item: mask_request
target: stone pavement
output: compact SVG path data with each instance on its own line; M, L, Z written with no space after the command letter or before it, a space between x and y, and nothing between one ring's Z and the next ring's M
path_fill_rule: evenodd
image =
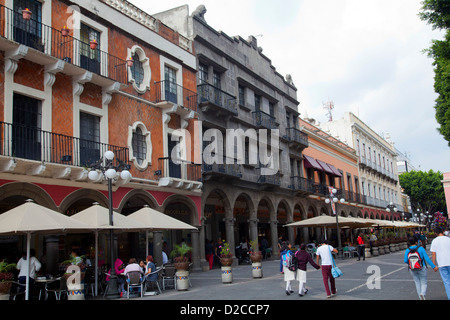
M321 271L308 265L307 282L308 293L302 297L298 297L298 281L293 281L292 288L295 292L291 296L286 296L284 279L279 269L279 260L263 261L263 278L257 279L252 278L252 265L240 265L233 268L233 284L223 284L221 278L221 270L217 268L206 272L191 272L190 279L193 286L186 291L177 291L173 289L166 289L161 295L147 296L142 298L135 296L129 300L192 300L196 301L219 300L235 300L239 301L272 300L295 301L304 300L418 300L414 282L403 260L404 250L369 258L364 261L353 258L335 261L344 274L341 278L336 279L337 295L327 299L322 279ZM428 281L427 300L448 300L445 291L439 272L435 272L429 267L428 272Z

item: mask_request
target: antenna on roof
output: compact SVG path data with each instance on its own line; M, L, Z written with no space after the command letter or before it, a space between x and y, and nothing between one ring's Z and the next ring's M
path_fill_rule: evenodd
M333 121L333 117L332 112L334 109L334 102L330 100L327 102L323 103L323 108L327 111L326 115L328 116L328 120L329 122Z

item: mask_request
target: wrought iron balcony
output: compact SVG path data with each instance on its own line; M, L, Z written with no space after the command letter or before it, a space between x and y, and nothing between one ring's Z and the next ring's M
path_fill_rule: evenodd
M256 111L254 112L253 112L255 123L256 126L261 128L272 129L277 129L278 127L275 117L272 116L262 111Z
M297 176L290 176L291 182L289 188L295 191L302 191L308 193L315 193L314 183L312 180Z
M162 80L164 81L156 82L154 84L156 96L154 103L169 102L180 106L193 111L197 112L197 93L194 92L175 83L168 80Z
M129 156L128 155L129 149L125 147L120 147L92 141L77 138L61 134L44 131L38 128L0 122L0 142L1 144L0 155L17 159L22 159L39 161L43 163L49 163L80 167L88 167L93 163L99 160L104 153L109 150L114 152L115 155L114 164L121 162L128 163Z
M4 6L0 5L0 36L7 39L34 49L50 56L63 60L68 63L87 70L94 73L121 83L127 83L127 76L126 61L101 50L97 48L91 49L90 44L81 41L69 35L63 35L62 31L54 28L32 18L28 20L23 19L22 14Z
M182 180L200 182L201 180L201 164L197 164L193 162L182 160L173 161L170 157L158 158L158 167L157 174L160 180L164 178L172 178Z
M287 138L291 145L294 144L298 145L302 148L307 148L309 145L308 139L308 135L305 133L296 128L286 128Z
M223 179L240 179L242 176L241 169L241 165L237 164L228 164L224 162L223 164L209 164L203 163L202 172L204 177L211 177L210 180L214 176Z
M237 105L237 101L235 97L209 84L205 83L205 84L198 85L197 89L199 97L199 106L203 108L206 111L210 106L213 111L225 111L233 115L238 115ZM219 115L222 113L216 113Z

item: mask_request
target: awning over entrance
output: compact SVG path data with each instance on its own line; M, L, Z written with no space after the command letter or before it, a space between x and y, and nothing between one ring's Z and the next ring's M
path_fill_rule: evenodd
M335 175L335 174L332 170L328 165L328 164L320 160L316 160L322 168L322 171L326 171L325 172L330 174Z
M303 155L303 156L305 160L305 168L312 168L316 170L322 171L323 169L315 159L309 156L305 155Z
M333 171L335 176L340 177L342 177L342 174L332 165L327 163L327 164L332 171Z

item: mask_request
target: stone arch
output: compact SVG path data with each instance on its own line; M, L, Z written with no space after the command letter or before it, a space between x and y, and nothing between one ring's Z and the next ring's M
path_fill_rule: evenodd
M104 194L97 190L89 189L82 189L75 191L70 194L61 202L60 209L61 213L66 213L70 208L73 205L78 202L84 207L88 207L94 203L94 202L98 202L102 206L108 208L109 206L109 200Z
M128 192L122 199L118 208L118 211L126 215L130 214L140 209L145 205L147 205L154 209L158 209L159 207L157 200L153 196L153 195L146 191L141 189L133 189Z
M163 212L165 212L168 206L177 202L185 205L189 208L190 212L189 219L190 221L186 223L188 223L198 227L199 223L199 219L197 207L195 203L189 197L181 195L174 194L165 199L165 200L161 207L163 208Z
M43 189L35 184L23 182L14 182L8 183L0 187L0 203L9 198L8 202L8 206L15 205L17 206L22 204L28 199L33 199L36 203L52 210L59 211L54 201L50 195ZM15 201L11 201L12 197L16 199Z

